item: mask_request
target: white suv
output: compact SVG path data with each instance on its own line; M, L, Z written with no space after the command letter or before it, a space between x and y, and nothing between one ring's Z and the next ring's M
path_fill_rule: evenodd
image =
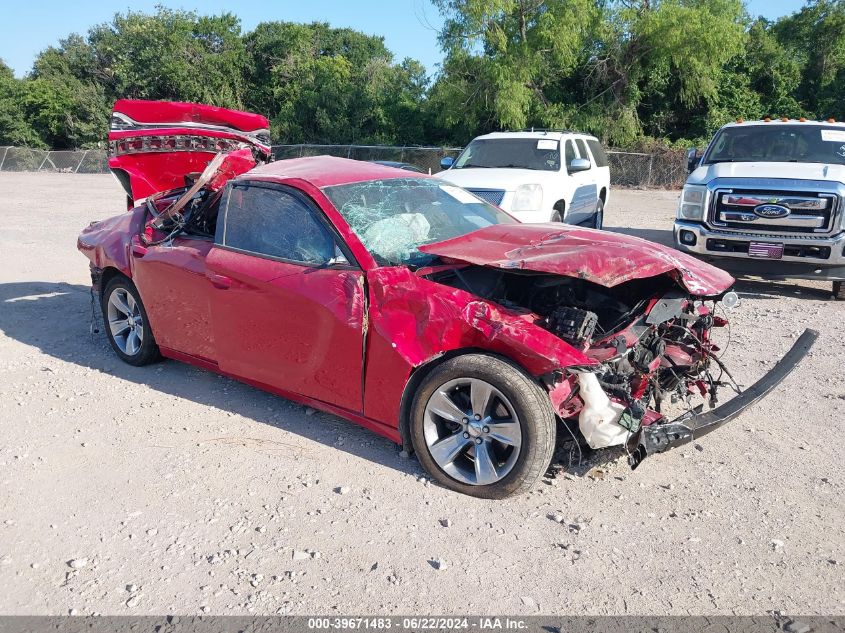
M610 187L607 157L596 137L578 133L554 131L493 132L476 138L467 145L457 159L445 158L441 163L445 170L436 176L464 188L481 198L498 206L524 222L544 222L555 221L601 228Z

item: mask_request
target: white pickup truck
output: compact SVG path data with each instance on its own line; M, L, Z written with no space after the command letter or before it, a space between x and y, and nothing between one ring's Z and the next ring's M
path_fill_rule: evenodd
M484 200L500 207L523 222L535 223L552 221L601 228L610 188L609 168L604 149L595 137L579 133L555 131L492 132L473 139L456 159L446 158L441 163L445 170L436 176L464 188Z
M782 119L732 123L720 128L700 158L691 150L688 156L690 173L682 194L674 227L675 246L734 273L773 279L819 279L832 281L836 299L845 300L845 171L845 124Z

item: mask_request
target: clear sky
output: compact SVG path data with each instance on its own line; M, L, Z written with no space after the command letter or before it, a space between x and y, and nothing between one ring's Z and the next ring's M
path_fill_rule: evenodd
M211 14L229 11L240 16L243 30L249 30L262 21L280 20L301 22L326 21L337 27L350 27L367 33L385 36L386 44L397 58L411 57L419 60L434 74L442 57L435 36L441 23L439 13L428 0L252 0L242 3L220 0L144 0L105 2L101 0L44 0L29 2L18 2L4 11L2 35L0 39L0 56L20 77L29 71L37 53L73 32L84 34L93 25L109 21L116 12L124 12L130 8L135 11L154 12L157 4ZM797 10L804 4L802 0L746 0L750 13L773 19Z

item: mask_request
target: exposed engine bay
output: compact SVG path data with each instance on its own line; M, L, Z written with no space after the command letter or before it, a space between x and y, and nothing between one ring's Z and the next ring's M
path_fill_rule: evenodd
M605 287L584 279L519 271L513 272L477 266L467 266L441 271L431 277L438 282L462 289L514 310L529 313L536 323L599 363L594 367L570 371L565 378L572 389L556 411L564 421L578 421L582 434L592 448L622 444L642 426L663 420L662 412L667 402L679 403L689 411L695 410L694 398L703 398L711 407L717 404L720 387L727 386L739 393L739 388L716 354L721 351L711 338L713 329L728 326L727 319L716 314L723 296L729 305L737 301L734 293L713 297L699 298L689 295L668 275L631 281L612 287Z

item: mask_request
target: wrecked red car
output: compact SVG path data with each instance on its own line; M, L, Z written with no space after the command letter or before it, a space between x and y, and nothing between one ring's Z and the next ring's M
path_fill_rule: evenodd
M117 356L140 366L164 356L214 371L359 423L412 451L435 480L454 490L481 497L500 498L527 490L549 468L559 427L579 435L593 448L625 445L631 465L719 427L776 386L813 344L816 334L807 330L783 360L756 384L717 408L693 407L692 395L715 403L721 387L734 385L710 334L727 323L715 306L736 301L729 274L671 249L636 238L557 224L524 224L464 190L429 177L379 165L328 156L273 162L257 130L267 129L263 117L193 105L118 102L110 162L133 201L145 200L130 211L86 227L77 244L90 261L94 292L101 304L106 333ZM681 416L670 420L662 412L668 399L689 404Z

